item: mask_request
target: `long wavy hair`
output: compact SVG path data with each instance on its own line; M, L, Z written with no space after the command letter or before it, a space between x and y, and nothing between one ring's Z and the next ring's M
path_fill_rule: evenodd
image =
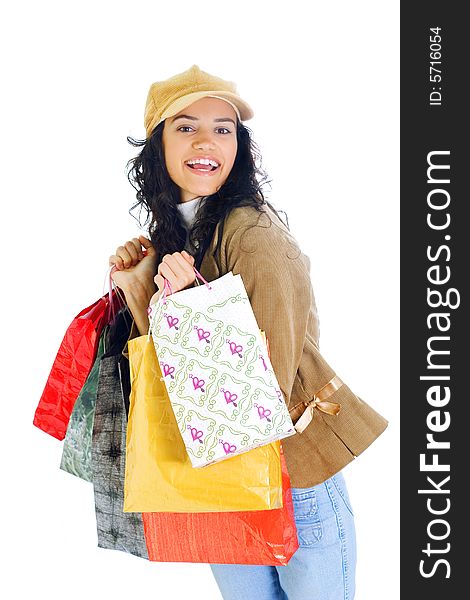
M162 140L164 120L153 131L148 139L138 140L128 136L127 140L133 147L142 147L141 153L127 162L127 178L136 191L136 202L129 211L131 215L135 209L139 208L138 220L140 225L142 212L146 212L144 225L148 227L150 239L157 252L158 264L166 253L180 252L184 248L186 240L186 231L176 205L180 202L180 190L170 177L166 167ZM237 152L233 167L225 182L216 193L205 197L205 201L200 203L189 236L189 240L195 250L195 264L198 269L212 240L217 224L221 222L214 257L220 269L220 247L225 219L233 208L244 206L250 206L261 212L263 204L267 204L277 215L278 213L265 198L261 187L269 182L266 173L261 166L261 157L257 146L253 140L251 130L237 120Z

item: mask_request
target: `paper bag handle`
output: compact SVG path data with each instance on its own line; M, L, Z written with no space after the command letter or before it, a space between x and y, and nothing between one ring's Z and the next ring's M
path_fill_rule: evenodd
M165 278L163 278L164 280L164 287L162 295L162 299L163 303L165 303L167 295L171 295L173 293L170 282ZM197 282L197 278L201 279L210 291L212 288L207 280L201 275L197 269L193 266L193 269L196 275L196 280ZM169 290L169 294L167 294L167 290Z

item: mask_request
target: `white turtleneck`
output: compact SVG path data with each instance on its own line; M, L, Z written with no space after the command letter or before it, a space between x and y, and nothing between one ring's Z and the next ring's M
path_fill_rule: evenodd
M187 231L191 228L195 220L195 215L198 208L201 202L205 198L199 197L188 201L177 204L177 207L179 211L184 225ZM189 234L186 239L185 249L190 253L194 253L194 249L190 248L189 243Z
M195 219L195 215L200 203L203 198L195 198L186 202L179 203L177 206L183 221L186 227L186 229L190 229Z

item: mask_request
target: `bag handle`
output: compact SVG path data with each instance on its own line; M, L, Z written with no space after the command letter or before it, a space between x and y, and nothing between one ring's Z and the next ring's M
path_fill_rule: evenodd
M164 279L164 287L162 295L162 298L164 304L166 301L167 296L173 294L173 293L170 282L165 278ZM193 269L196 275L196 283L198 278L203 282L210 291L212 288L209 282L201 275L197 269L193 266ZM169 290L169 294L168 295L167 290ZM198 285L200 285L199 283L198 281Z
M126 305L126 301L117 285L116 285L111 276L113 272L117 270L116 265L111 265L108 269L106 274L105 279L103 286L103 297L108 296L108 311L110 311L111 319L107 319L111 322L115 320L116 314L114 303L113 291L120 301L121 307ZM106 291L106 284L108 289Z

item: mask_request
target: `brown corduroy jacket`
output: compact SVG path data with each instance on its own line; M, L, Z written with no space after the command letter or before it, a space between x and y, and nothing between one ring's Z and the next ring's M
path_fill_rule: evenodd
M265 331L268 340L272 365L294 423L310 401L337 374L320 353L318 344L319 332L317 311L310 278L310 260L301 251L295 239L277 215L266 205L262 213L251 207L240 207L232 210L225 223L220 247L221 271L212 255L218 237L218 227L201 264L200 272L209 282L231 271L242 276L259 328ZM325 412L315 404L311 405L313 418L304 431L282 440L292 487L311 487L324 481L340 470L369 446L387 427L388 421L351 391L344 381L327 400L340 409L336 415Z

